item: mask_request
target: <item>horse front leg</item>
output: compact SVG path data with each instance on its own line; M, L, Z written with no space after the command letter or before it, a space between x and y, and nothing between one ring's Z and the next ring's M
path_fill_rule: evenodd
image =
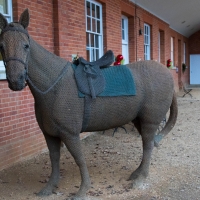
M83 200L87 199L86 194L87 190L91 187L91 184L88 170L87 168L85 159L81 149L81 145L79 135L77 136L73 136L69 134L70 135L64 135L62 136L62 140L65 144L67 148L73 157L75 161L79 168L81 176L81 183L80 188L76 194L75 196L68 198L68 200Z
M137 169L131 174L128 180L133 180L133 187L140 187L144 182L149 173L149 169L152 151L154 146L154 136L158 126L154 124L147 124L145 123L141 124L140 121L137 121L137 123L134 123L137 129L141 135L142 136L143 150L143 155L141 163Z
M51 163L52 169L51 175L49 180L46 185L37 195L40 196L46 196L52 194L53 191L57 186L59 180L60 174L60 169L59 165L60 157L60 148L61 142L60 138L56 137L53 137L49 135L45 134L44 134L49 151Z

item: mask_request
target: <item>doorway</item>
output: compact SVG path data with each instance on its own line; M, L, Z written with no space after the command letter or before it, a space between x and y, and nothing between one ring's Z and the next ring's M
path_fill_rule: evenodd
M128 38L128 18L126 16L122 16L121 22L122 32L122 54L124 58L124 64L128 64L129 62L129 53Z
M190 57L190 84L200 84L200 54L191 54Z

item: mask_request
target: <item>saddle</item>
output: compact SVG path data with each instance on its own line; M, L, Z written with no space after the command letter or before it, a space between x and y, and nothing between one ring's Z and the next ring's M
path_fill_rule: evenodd
M75 77L79 91L86 95L88 95L94 99L99 94L104 91L105 85L105 79L103 75L102 74L101 69L110 66L114 61L114 55L112 51L110 50L109 50L99 59L98 60L93 62L89 62L83 58L81 57L73 62L73 64L75 64L77 66L74 73L75 73Z

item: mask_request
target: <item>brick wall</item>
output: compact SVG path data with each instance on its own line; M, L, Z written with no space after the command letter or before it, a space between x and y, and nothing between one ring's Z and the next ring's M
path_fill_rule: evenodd
M0 155L1 159L0 164L0 170L11 164L24 159L30 156L36 155L38 152L42 152L46 146L42 135L39 129L35 119L34 108L34 102L31 94L29 89L27 88L21 92L11 92L8 87L7 82L3 81L4 82L0 82L1 87L0 92Z
M190 35L189 42L189 54L200 54L200 47L199 49L200 45L200 31L199 31L195 33L191 36Z
M14 21L18 20L20 15L25 8L29 8L31 20L28 30L31 36L40 44L50 51L68 60L71 60L71 55L78 53L85 58L86 56L85 8L85 0L64 1L60 0L13 0L13 11ZM127 16L129 20L129 58L130 62L144 59L144 36L138 33L140 28L143 30L144 23L148 23L151 27L151 39L152 43L151 54L151 59L158 60L158 34L160 30L163 33L162 48L162 58L161 62L166 65L166 61L170 58L170 36L175 38L175 63L180 69L180 60L182 59L178 53L178 40L184 42L188 45L188 39L173 30L170 29L169 25L143 9L136 6L128 0L116 0L113 4L113 0L99 0L98 2L102 4L103 10L103 30L104 52L109 49L113 50L115 55L120 54L122 50L121 37L121 14ZM14 92L8 89L6 81L0 81L0 155L2 159L0 161L0 170L10 165L46 150L46 145L42 134L36 122L34 112L34 103L33 98L28 88L20 92ZM178 91L180 79L184 77L184 80L187 80L188 74L181 74L181 69L177 74L175 70L170 70L174 78L176 91ZM191 38L191 49L196 49L196 46L193 47L192 40L197 44L197 39ZM135 13L137 16L135 19Z
M57 1L57 5L56 5L58 13L58 20L57 29L59 34L55 36L59 38L59 43L56 45L59 46L59 55L64 58L71 61L71 55L79 53L82 57L86 57L86 52L85 48L86 44L85 20L85 2L83 1L78 0L68 1L63 1L59 0L61 1Z

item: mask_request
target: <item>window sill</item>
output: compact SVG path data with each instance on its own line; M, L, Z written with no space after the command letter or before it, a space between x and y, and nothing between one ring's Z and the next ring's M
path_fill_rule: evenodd
M176 68L177 67L173 66L169 69L176 70Z

